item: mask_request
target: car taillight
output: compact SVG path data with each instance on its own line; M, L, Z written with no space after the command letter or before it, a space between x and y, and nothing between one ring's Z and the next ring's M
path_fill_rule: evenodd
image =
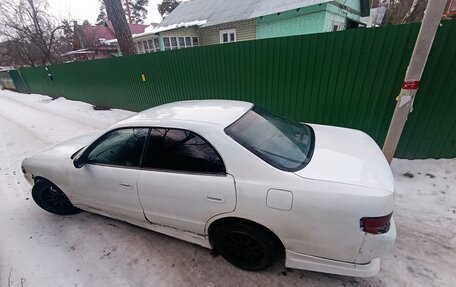
M381 234L386 233L389 231L390 227L390 222L392 215L392 213L388 214L389 215L378 217L364 217L360 219L360 226L363 231L368 233L375 234Z

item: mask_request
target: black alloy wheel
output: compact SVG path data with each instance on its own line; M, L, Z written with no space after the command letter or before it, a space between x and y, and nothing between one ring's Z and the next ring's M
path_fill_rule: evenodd
M236 223L219 227L214 234L214 242L216 251L220 253L228 262L242 269L250 271L261 271L271 266L275 256L274 239L269 232L257 227L242 223Z
M78 208L74 207L68 198L57 186L46 180L40 179L35 184L32 190L32 196L37 205L47 211L55 214L64 215L74 214L80 211Z

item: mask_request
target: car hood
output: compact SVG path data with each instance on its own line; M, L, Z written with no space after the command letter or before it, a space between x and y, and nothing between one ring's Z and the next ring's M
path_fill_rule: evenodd
M342 183L384 190L385 191L394 192L394 179L389 165L381 150L371 137L363 132L351 129L319 125L311 124L315 134L315 145L312 157L308 165L295 173L301 177L318 180Z
M40 158L52 158L69 157L75 153L75 152L89 144L102 134L104 132L100 131L98 132L94 132L76 137L54 145L39 152L31 157L35 158L39 157Z

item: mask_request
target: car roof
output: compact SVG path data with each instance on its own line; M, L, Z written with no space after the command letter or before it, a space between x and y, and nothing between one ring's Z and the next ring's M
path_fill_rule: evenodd
M183 101L175 102L154 107L141 112L122 121L112 127L116 127L150 125L183 127L182 122L186 126L190 123L197 125L215 125L221 128L225 128L238 119L253 107L252 103L242 101L224 100L195 100L191 101Z

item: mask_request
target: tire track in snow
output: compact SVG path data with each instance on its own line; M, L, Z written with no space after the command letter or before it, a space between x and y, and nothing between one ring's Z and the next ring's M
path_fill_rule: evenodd
M11 123L31 133L38 139L38 138L49 143L55 143L92 131L96 130L92 124L91 128L87 125L72 119L45 111L41 111L19 103L4 97L0 97L0 113L4 119Z
M105 125L102 123L98 123L94 124L94 122L85 121L78 119L76 119L63 113L57 112L53 110L49 109L46 109L46 107L33 106L25 101L20 101L22 100L12 98L8 95L4 95L4 99L8 99L11 102L13 102L19 105L41 112L45 112L45 113L54 115L59 117L64 118L77 123L84 126L89 126L95 129L99 129L104 127Z

